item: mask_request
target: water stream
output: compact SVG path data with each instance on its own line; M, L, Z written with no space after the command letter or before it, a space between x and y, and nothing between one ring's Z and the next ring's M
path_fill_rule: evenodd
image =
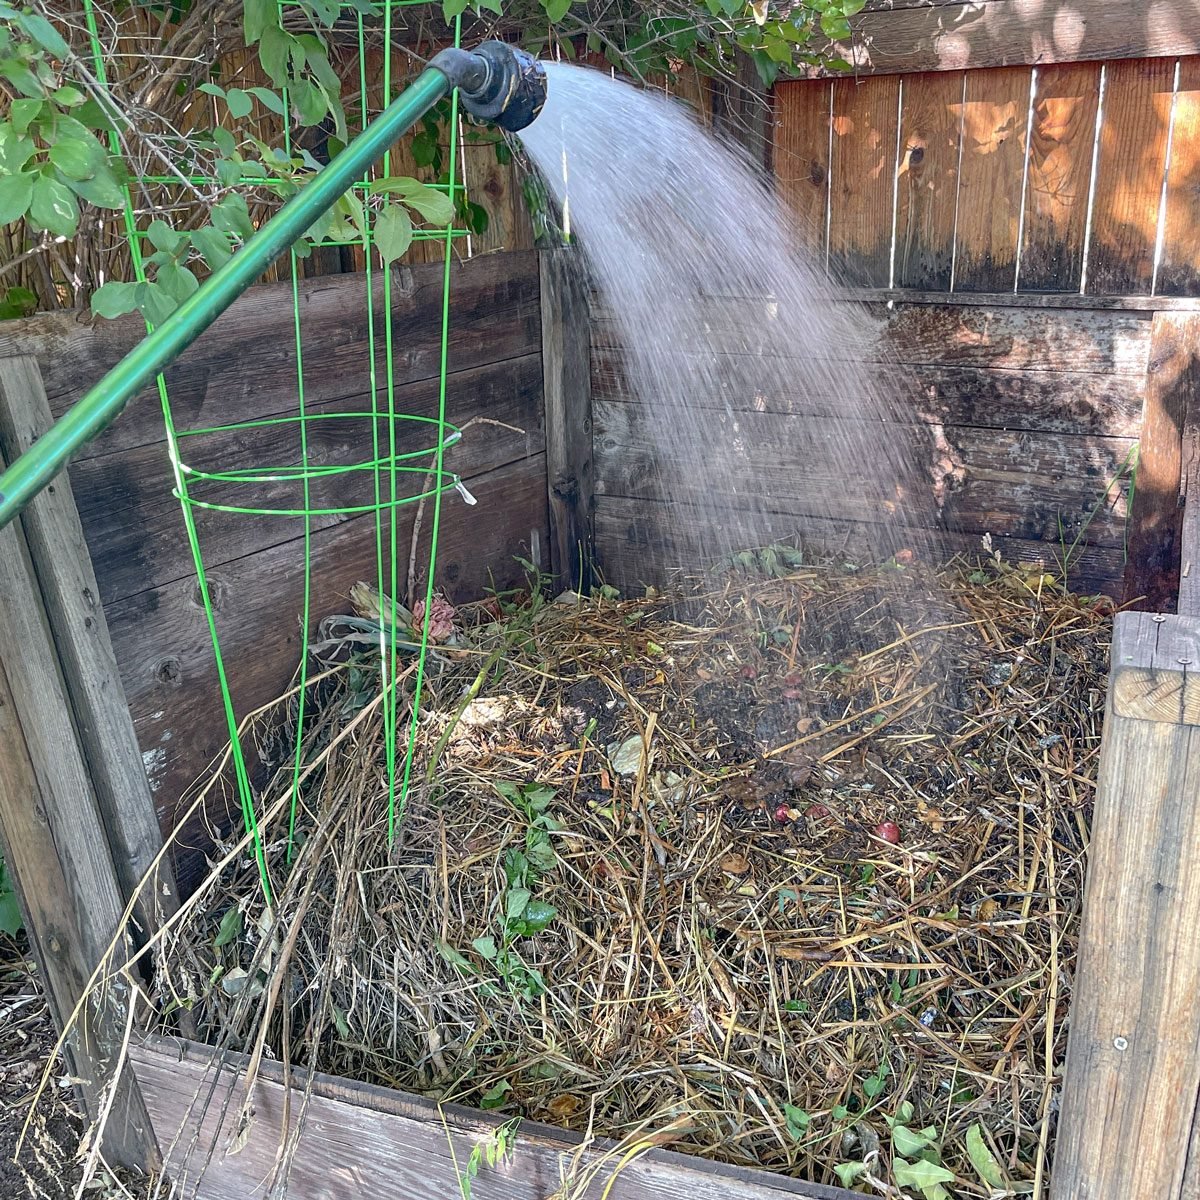
M665 95L635 88L595 69L548 63L549 93L545 110L520 136L585 257L598 302L593 338L603 383L594 409L599 511L638 521L659 566L691 564L798 534L852 557L885 557L919 539L911 528L929 488L921 479L914 426L893 420L896 395L909 385L877 346L880 324L855 306L837 299L823 265L804 258L792 220L745 158L702 128L685 105Z

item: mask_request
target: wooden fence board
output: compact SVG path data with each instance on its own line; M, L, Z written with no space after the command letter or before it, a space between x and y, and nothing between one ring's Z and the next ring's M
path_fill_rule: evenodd
M711 526L711 512L682 504L666 504L613 496L598 497L596 521L601 570L606 580L621 588L636 591L648 584L661 585L673 569L693 570L723 552ZM879 528L846 521L826 521L784 513L744 514L730 508L725 520L735 539L744 530L746 547L801 538L804 544L832 553L869 556L880 549ZM1083 593L1119 593L1123 559L1120 548L1084 545L1075 554L1069 579ZM990 543L1008 562L1040 564L1046 569L1058 573L1058 547L1042 543L992 534ZM942 531L930 540L933 553L941 560L957 553L973 558L986 557L980 534Z
M1162 250L1155 291L1160 294L1174 296L1200 296L1200 57L1190 57L1180 61L1167 180Z
M964 73L918 75L903 81L897 198L895 286L949 291L952 275L958 195L960 149L962 145Z
M827 81L782 83L775 87L776 109L774 125L774 176L780 198L794 218L797 243L810 251L822 263L826 257L830 176L831 104L834 84Z
M1081 285L1101 69L1098 63L1051 66L1038 68L1032 120L1018 286L1020 290L1078 292Z
M1093 206L1092 232L1087 271L1088 292L1115 294L1148 294L1151 290L1168 137L1175 68L1173 60L1120 61L1107 65Z
M857 74L891 74L1131 58L1172 57L1200 52L1200 4L1195 0L1158 0L1154 4L1124 5L1105 0L1075 0L1069 5L1030 3L1026 0L932 0L927 4L901 3L864 12L851 21L854 42L828 46L828 54L851 60ZM818 75L835 73L817 65L808 73Z
M1032 73L1028 68L968 71L963 112L962 148L953 286L955 291L1010 291L1015 284L1019 218L1027 137L1028 113Z
M71 478L106 605L193 574L194 568L178 500L171 494L172 473L165 445L152 445L84 461L72 468ZM445 453L446 468L469 477L542 450L542 357L536 354L448 375L446 408L453 424L484 416L514 428L475 427ZM244 433L184 439L183 452L193 466L226 470L298 463L298 427L286 423ZM195 517L206 564L212 568L295 537L302 525L298 518L245 516L196 508ZM324 464L366 462L373 456L370 418L314 419L309 432L309 462ZM273 483L194 488L195 498L260 507L291 508L304 502L299 483ZM360 507L374 502L374 472L357 471L312 482L309 498L312 508ZM397 412L433 418L438 406L438 380L423 380L394 390ZM399 422L395 441L399 454L432 445L433 425ZM370 409L369 396L356 400L309 404L310 415ZM423 476L401 473L398 485L409 493L420 491ZM313 529L338 525L344 515L314 516ZM378 422L381 455L388 452L387 422ZM430 457L416 460L422 471L433 463ZM386 498L389 484L385 467L382 484Z
M106 615L163 829L171 829L184 792L227 739L207 626L190 576L108 606ZM238 664L231 681L239 715L281 694L298 664L304 553L302 541L294 538L208 572L225 661ZM488 587L503 589L520 583L524 575L514 556L531 557L533 540L545 547L548 537L545 457L538 453L467 481L479 504L468 508L453 492L444 499L436 584L454 601L477 598ZM349 611L348 590L358 581L376 578L374 519L367 515L315 533L312 539L312 623L329 614ZM186 894L205 867L199 852L185 855L177 864L180 889ZM399 509L400 580L404 577L415 504ZM427 512L417 563L426 562L430 519ZM207 843L197 826L192 841L199 847Z
M829 257L830 269L835 278L848 284L886 286L890 281L890 268L898 124L899 79L884 78L864 81L838 80L833 87L833 137L831 161Z
M498 131L477 131L482 140L467 140L464 146L462 167L469 201L482 207L488 216L488 227L483 233L471 235L470 248L473 256L503 250L531 249L533 242L532 224L520 190L520 181L510 155L508 163L501 163L497 156L497 146L504 146Z
M295 333L290 283L252 288L166 371L177 428L207 427L257 416L296 411ZM458 264L452 272L450 361L456 371L541 351L537 254L531 251L508 255L487 255ZM94 321L80 314L62 313L0 323L0 357L28 354L38 359L53 412L58 417L145 335L139 316ZM341 275L301 283L301 330L322 348L306 355L306 398L313 403L360 395L369 389L365 276ZM441 265L395 269L392 300L395 350L393 376L397 385L438 376L440 362ZM165 440L157 391L149 390L138 395L111 428L82 450L75 460ZM382 295L382 272L374 272L377 327ZM381 329L378 350L379 379L384 379Z
M488 1140L505 1118L453 1105L440 1106L425 1098L317 1074L306 1104L303 1072L294 1072L290 1103L285 1102L284 1076L277 1063L263 1062L254 1094L254 1116L237 1153L227 1153L245 1089L230 1066L217 1075L208 1047L156 1038L151 1044L134 1046L130 1054L164 1144L174 1143L169 1160L184 1196L192 1196L209 1149L216 1147L199 1193L207 1200L237 1200L264 1193L276 1163L280 1130L297 1128L302 1110L305 1115L286 1189L291 1200L315 1200L352 1195L361 1200L422 1200L459 1195L459 1174L477 1146ZM823 1200L852 1200L854 1193L751 1169L730 1166L658 1149L630 1157L609 1153L605 1164L597 1161L613 1144L599 1141L584 1150L581 1135L522 1120L511 1155L492 1168L484 1166L473 1183L472 1193L498 1200L536 1200L567 1193L579 1200L778 1200L786 1196ZM595 1164L590 1181L579 1171Z

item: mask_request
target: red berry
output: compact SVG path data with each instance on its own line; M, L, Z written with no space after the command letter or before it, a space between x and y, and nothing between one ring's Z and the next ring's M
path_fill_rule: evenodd
M899 844L901 839L901 834L898 825L892 821L885 821L877 825L874 831L875 836L880 839L891 844Z
M805 693L803 689L790 687L784 689L782 693L782 699L786 701L794 701L802 699Z
M757 676L757 669L752 665L748 664L741 667L740 673L743 678L749 680L754 680Z
M830 811L826 805L818 803L812 803L806 810L805 814L809 819L818 820L826 818L830 816Z
M786 803L778 805L774 811L775 820L782 825L790 822L791 818L791 809Z

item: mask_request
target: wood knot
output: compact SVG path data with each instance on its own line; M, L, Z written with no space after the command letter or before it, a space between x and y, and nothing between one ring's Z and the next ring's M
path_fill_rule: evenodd
M183 677L182 666L180 660L174 657L169 657L162 660L154 669L154 677L157 682L169 686L177 687L181 685Z

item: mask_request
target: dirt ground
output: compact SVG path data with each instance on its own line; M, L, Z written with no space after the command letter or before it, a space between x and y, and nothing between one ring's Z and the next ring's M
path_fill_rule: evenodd
M78 1195L84 1178L79 1153L85 1126L61 1059L56 1060L51 1083L29 1120L30 1108L41 1081L44 1065L54 1049L57 1034L25 943L0 936L0 1199L5 1200L57 1200ZM144 1200L152 1194L147 1181L134 1179L122 1173L120 1179L103 1171L87 1182L82 1194L90 1200Z

